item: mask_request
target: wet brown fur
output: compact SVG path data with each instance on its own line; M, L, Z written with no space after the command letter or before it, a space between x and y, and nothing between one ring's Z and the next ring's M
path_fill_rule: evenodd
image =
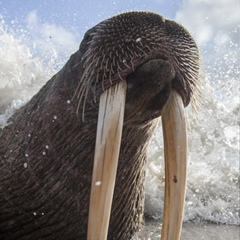
M186 30L174 22L167 20L156 14L140 12L133 12L120 15L104 21L91 29L86 33L79 50L73 55L60 72L55 75L25 106L18 110L10 120L8 125L0 133L0 240L31 239L56 239L60 240L81 239L86 239L89 202L98 111L99 97L102 92L123 79L127 79L128 86L123 131L117 177L110 222L108 239L130 239L142 225L144 221L144 189L146 154L146 149L155 128L163 106L172 90L178 91L182 97L185 107L189 102L198 84L198 51L194 41Z

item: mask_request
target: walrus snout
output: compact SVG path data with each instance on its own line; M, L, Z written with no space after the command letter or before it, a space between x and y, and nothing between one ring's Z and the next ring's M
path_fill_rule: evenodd
M125 115L130 117L125 118L125 121L134 121L136 116L140 122L152 120L157 117L161 116L161 111L169 96L172 90L172 82L175 77L176 72L173 66L170 61L161 59L154 59L147 62L141 66L132 73L128 75L126 79L128 88L127 87L126 111Z
M159 15L147 12L130 12L113 17L102 22L87 31L81 44L79 49L83 71L79 80L79 84L75 94L79 99L79 107L86 101L89 91L93 91L98 101L101 93L110 87L126 78L142 66L155 59L160 59L165 60L172 64L176 77L173 84L174 88L181 96L186 107L189 103L197 84L199 63L198 49L191 35L180 25L170 20L166 20ZM155 71L148 71L148 73L154 73ZM149 70L153 67L149 65Z

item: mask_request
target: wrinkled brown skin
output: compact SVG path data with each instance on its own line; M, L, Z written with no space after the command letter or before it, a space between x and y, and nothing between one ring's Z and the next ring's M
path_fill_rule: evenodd
M84 60L80 61L87 45L86 35L79 49L70 59L58 74L52 77L30 101L16 112L10 120L10 124L0 131L0 240L23 240L54 239L61 240L86 239L87 233L87 224L95 142L99 100L100 92L96 94L97 102L94 102L94 94L91 90L88 95L85 110L84 123L82 119L82 108L76 113L78 99L75 98L69 103L78 85L83 69ZM123 132L117 176L110 221L108 239L130 239L144 222L144 189L146 154L146 149L157 123L157 119L161 114L161 110L173 88L174 82L180 93L182 88L178 84L178 78L175 64L167 59L157 58L136 64L135 71L132 70L126 74L128 85ZM184 98L184 103L188 104L191 94L190 89L185 95L181 93ZM27 162L27 167L23 166Z

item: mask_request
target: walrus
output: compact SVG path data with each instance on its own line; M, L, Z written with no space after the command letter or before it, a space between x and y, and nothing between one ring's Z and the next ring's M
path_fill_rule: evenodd
M164 218L162 239L180 239L186 182L186 142L184 116L184 108L192 101L197 100L199 95L199 52L195 41L186 29L174 21L168 20L157 14L148 12L128 12L113 17L98 24L86 32L78 50L70 58L63 68L47 82L33 98L16 112L9 120L7 125L0 132L0 240L55 239L61 240L84 239L131 239L144 223L144 185L147 147L162 115L163 121L166 170L166 180ZM108 114L113 111L113 118ZM111 164L115 166L113 173ZM178 116L172 118L172 113Z

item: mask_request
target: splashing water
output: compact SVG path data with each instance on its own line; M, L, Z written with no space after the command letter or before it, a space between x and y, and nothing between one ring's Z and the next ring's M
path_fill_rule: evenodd
M196 114L188 108L189 156L187 194L184 221L204 221L240 225L240 211L239 172L239 162L240 158L239 151L239 117L240 113L239 92L239 79L234 78L239 72L239 68L232 62L229 69L209 68L207 75L207 82L211 84L204 85L204 104L201 109L200 113ZM149 163L147 168L146 199L146 213L157 219L162 218L164 197L164 165L162 132L160 127L152 140L149 150ZM222 79L215 73L221 71ZM161 204L158 203L161 198ZM161 164L159 168L159 161Z
M239 224L239 181L238 177L239 159L239 110L240 106L238 97L239 91L239 82L225 70L216 67L214 72L211 68L207 69L207 76L208 80L204 90L205 94L205 102L199 114L195 114L188 109L189 120L188 124L189 136L189 156L188 183L186 204L184 221L192 220L199 221L204 220L223 223L234 224ZM5 126L8 118L14 113L14 111L27 102L43 85L52 75L56 73L67 59L59 55L59 51L53 48L43 55L39 55L31 41L23 33L19 38L14 32L9 30L3 20L0 19L0 123L0 129ZM149 149L147 170L146 193L146 214L154 218L162 218L164 195L164 166L162 132L160 126L151 142ZM225 72L224 82L220 80L216 81L216 72L220 71Z
M10 29L9 30L0 15L0 57L1 61L0 70L0 115L0 129L5 125L7 120L15 110L22 106L25 103L42 87L44 83L48 80L59 70L66 60L66 58L59 51L59 49L47 48L46 51L42 51L36 47L31 38L23 30L20 36Z

